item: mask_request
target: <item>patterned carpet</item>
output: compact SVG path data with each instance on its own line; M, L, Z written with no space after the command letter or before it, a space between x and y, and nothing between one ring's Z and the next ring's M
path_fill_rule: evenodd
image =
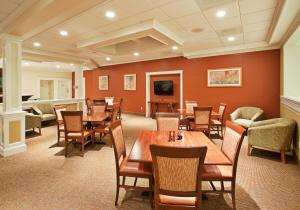
M147 197L142 196L140 192L120 190L119 207L114 207L115 189L115 167L113 149L108 145L87 146L85 156L80 158L79 144L76 148L70 147L70 157L65 158L63 154L63 141L60 147L56 147L56 126L51 126L42 129L43 135L39 136L29 133L27 140L28 148L27 152L10 157L0 159L0 210L28 209L33 210L41 209L46 210L105 210L116 209L143 210L151 209ZM250 209L295 210L300 208L300 168L290 159L288 164L282 164L279 160L279 154L254 149L252 158L246 155L246 149L247 142L245 141L242 148L239 161L237 176L237 188L236 193L237 209ZM155 129L155 121L138 116L130 115L124 115L123 124L128 154L139 129ZM217 210L232 209L230 195L217 195L211 195L203 203L203 209ZM147 180L138 180L139 185L147 185ZM215 139L216 144L220 144L220 140ZM209 186L205 184L205 188Z

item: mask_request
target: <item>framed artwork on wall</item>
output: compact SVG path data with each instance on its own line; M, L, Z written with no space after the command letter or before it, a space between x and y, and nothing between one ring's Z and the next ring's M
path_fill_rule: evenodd
M127 74L129 75L124 75L124 90L136 90L136 74Z
M105 76L99 76L99 90L108 90L108 76L107 75Z
M240 67L235 67L237 68L216 69L208 69L207 76L207 86L210 87L241 87L242 85L242 68Z

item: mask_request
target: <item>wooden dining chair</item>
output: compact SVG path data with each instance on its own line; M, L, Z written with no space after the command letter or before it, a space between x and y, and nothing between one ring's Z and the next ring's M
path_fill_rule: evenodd
M119 105L115 105L114 104L113 109L111 112L110 121L108 122L103 123L98 125L99 126L94 127L93 130L94 140L95 138L95 134L98 133L100 134L100 141L105 135L110 133L109 128L110 125L117 120L118 106Z
M151 154L153 162L154 184L155 182L154 191L155 210L164 209L195 209L199 210L202 209L202 175L204 159L207 151L207 147L181 147L154 145L150 145Z
M62 117L64 122L65 134L65 155L67 158L68 150L68 145L70 140L73 141L80 141L81 143L81 155L83 158L84 154L84 147L88 142L87 137L91 136L93 145L94 143L93 132L90 130L85 130L83 124L83 119L82 121L83 116L83 112L81 111L61 111Z
M203 171L203 181L209 181L212 187L212 190L202 191L205 193L231 193L233 206L234 210L236 206L235 197L236 176L238 160L240 150L245 134L246 130L242 127L227 120L226 125L224 138L221 147L221 151L228 157L232 164L233 165L205 165ZM226 181L231 182L231 189L227 191L224 187L224 182ZM217 190L212 181L220 181L221 185L221 189Z
M53 109L56 116L57 132L57 146L59 146L60 139L61 135L62 132L63 134L65 130L64 128L64 124L63 119L61 113L62 111L66 111L67 110L66 105L56 105L58 106L54 106Z
M118 106L119 105L118 115L118 119L122 119L122 110L123 98L120 98L119 102Z
M212 107L194 107L194 121L190 121L190 126L191 130L196 131L200 131L206 133L209 138L210 138L211 122L211 115Z
M94 99L93 102L94 105L99 105L106 104L106 102L104 98L102 99Z
M100 113L106 112L107 107L107 103L102 103L104 104L95 104L91 106L93 112L99 112L97 113L102 112Z
M167 113L160 112L156 113L156 116L157 130L168 131L176 131L179 129L180 117L179 113Z
M198 106L198 105L197 101L185 101L186 111L186 113L190 113L189 114L193 113L193 108Z
M110 129L110 133L112 137L112 141L114 150L116 169L116 180L117 178L115 204L116 205L118 204L119 190L121 188L129 189L133 189L145 191L150 191L150 202L152 202L152 169L151 164L142 163L134 162L128 162L128 158L126 154L126 150L121 121L117 120L111 124ZM136 185L138 178L144 178L149 179L149 187L140 187ZM126 177L135 177L134 185L126 185ZM120 179L122 176L122 183L120 183Z
M224 122L224 117L227 105L224 103L220 103L219 109L218 114L219 112L219 116L218 119L212 119L211 122L211 126L212 130L213 130L217 131L218 135L223 139L224 136L223 129L225 125Z
M86 104L86 106L88 110L91 109L92 104L93 106L93 102L90 98L86 98L85 100Z

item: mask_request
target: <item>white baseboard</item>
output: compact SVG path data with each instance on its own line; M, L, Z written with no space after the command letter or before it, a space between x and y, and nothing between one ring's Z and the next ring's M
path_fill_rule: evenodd
M20 144L13 146L8 147L10 148L2 148L4 147L0 146L0 155L4 157L10 156L18 153L25 152L27 148L27 146L24 142L24 144Z

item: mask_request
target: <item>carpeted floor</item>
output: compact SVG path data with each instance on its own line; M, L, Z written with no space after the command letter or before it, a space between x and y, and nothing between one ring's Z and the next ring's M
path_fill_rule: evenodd
M142 196L140 192L120 190L119 207L114 207L115 189L115 166L113 150L109 145L102 145L98 144L93 147L88 144L84 158L80 157L79 144L76 148L70 147L70 157L64 158L63 141L59 147L56 146L56 126L42 128L43 135L39 136L29 133L26 141L28 146L27 152L10 157L0 159L0 209L7 210L21 209L25 210L29 209L35 210L39 209L46 210L74 210L119 209L138 210L151 209L147 197ZM237 186L236 193L237 209L264 209L292 210L300 209L300 167L290 160L288 164L282 164L279 160L279 154L256 150L254 150L252 158L246 155L246 148L247 142L245 141L241 151L237 174ZM155 121L138 116L124 114L123 125L128 154L139 130L146 129L155 129ZM229 195L211 195L203 203L203 209L217 210L231 209L231 199ZM138 180L139 185L147 185L147 180ZM215 140L216 144L220 144L220 140Z

